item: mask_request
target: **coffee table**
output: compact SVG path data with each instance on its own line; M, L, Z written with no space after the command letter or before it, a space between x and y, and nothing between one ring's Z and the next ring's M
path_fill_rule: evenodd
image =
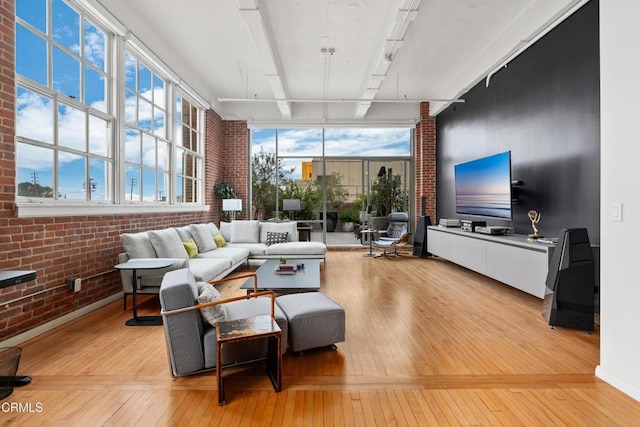
M291 275L280 275L275 273L276 268L280 263L278 259L270 259L266 261L260 266L256 272L258 283L257 291L271 290L277 293L291 293L317 291L320 289L320 264L321 260L315 259L291 259L287 258L287 264L304 264L305 268ZM253 278L249 278L240 288L246 290L248 294L252 292L254 288Z

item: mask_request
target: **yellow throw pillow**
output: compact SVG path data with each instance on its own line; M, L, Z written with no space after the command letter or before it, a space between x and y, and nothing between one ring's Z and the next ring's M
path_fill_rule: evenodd
M197 256L198 254L198 248L193 238L188 241L183 243L184 247L187 252L189 257L192 258Z
M225 245L226 245L227 242L226 241L222 235L223 234L219 233L213 237L217 247L221 247Z

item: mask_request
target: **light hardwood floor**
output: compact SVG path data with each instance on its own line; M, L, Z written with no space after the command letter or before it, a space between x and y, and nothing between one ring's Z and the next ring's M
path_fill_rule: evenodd
M303 357L286 354L283 360L283 391L276 394L260 367L229 376L226 407L217 406L215 372L173 380L169 373L162 327L128 327L123 324L131 315L118 301L23 344L20 373L32 375L33 382L2 401L1 425L247 425L536 425L603 426L640 424L640 404L593 376L599 360L599 335L558 328L552 329L541 319L541 300L442 260L409 258L373 259L362 257L362 252L330 251L326 269L322 269L322 291L343 306L346 312L346 341L333 350L327 348L304 352ZM158 312L157 299L149 297L141 303L142 314ZM221 285L224 296L241 294L238 282ZM22 404L24 412L6 411L6 402Z

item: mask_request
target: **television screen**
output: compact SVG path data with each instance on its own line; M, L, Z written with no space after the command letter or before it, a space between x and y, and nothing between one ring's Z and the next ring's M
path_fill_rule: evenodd
M505 219L512 219L511 204L511 170L510 151L456 165L455 170L456 214L475 215Z

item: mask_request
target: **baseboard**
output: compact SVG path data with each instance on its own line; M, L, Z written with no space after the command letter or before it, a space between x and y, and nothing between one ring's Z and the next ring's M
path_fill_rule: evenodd
M52 330L57 327L69 322L98 309L117 300L122 299L124 292L120 292L115 294L74 311L29 330L23 333L8 339L4 341L0 342L0 347L10 347L15 346Z
M631 397L640 402L640 388L637 386L630 383L605 369L599 364L596 368L595 375L599 378Z

